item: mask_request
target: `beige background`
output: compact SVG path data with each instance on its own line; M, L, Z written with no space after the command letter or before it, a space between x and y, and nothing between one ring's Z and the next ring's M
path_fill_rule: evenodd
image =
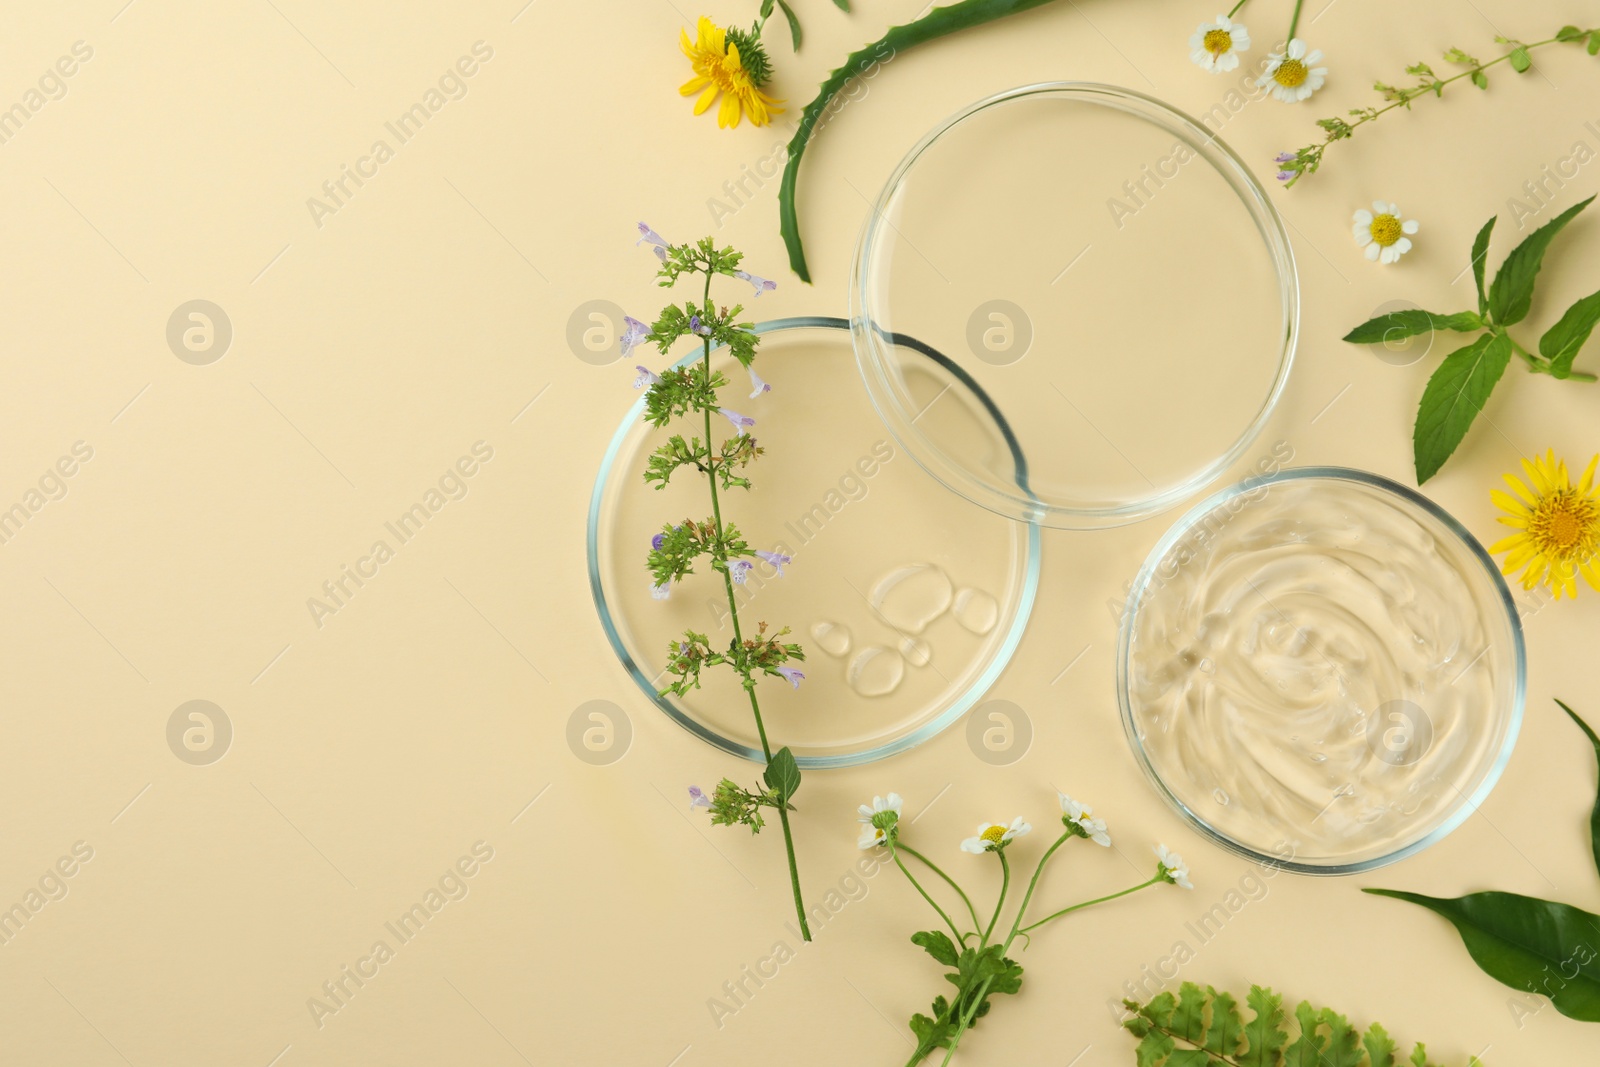
M631 244L637 218L685 238L711 229L706 200L785 139L779 130L720 131L681 99L677 30L700 11L668 0L318 5L299 0L103 0L73 5L8 5L0 48L0 106L10 107L78 40L94 53L0 150L1 286L0 507L17 503L78 440L94 454L0 551L4 742L0 750L0 903L19 901L79 841L94 855L0 952L0 1061L19 1064L828 1063L896 1064L908 1053L902 1023L944 984L906 937L925 920L896 871L875 877L720 1030L706 1001L791 934L778 837L710 829L680 803L684 785L751 770L699 743L650 709L618 667L595 620L583 568L583 511L600 453L630 397L627 367L587 365L565 343L568 316L590 299L653 308L652 261ZM1007 769L975 760L959 729L892 763L807 778L798 825L804 877L814 900L856 863L854 804L891 788L908 796L916 841L967 872L955 844L980 817L1052 819L1055 784L1098 804L1120 845L1059 869L1047 892L1065 900L1124 885L1149 867L1146 842L1163 839L1190 858L1198 889L1156 891L1040 937L1024 957L1029 983L970 1038L963 1062L1104 1067L1131 1059L1104 1006L1250 870L1189 833L1138 777L1114 714L1110 598L1174 516L1104 534L1050 534L1035 622L995 693L1029 710L1033 748ZM1519 1019L1441 921L1355 890L1381 884L1449 895L1493 886L1600 906L1582 836L1594 769L1551 695L1600 717L1591 666L1600 595L1527 617L1530 693L1523 740L1498 791L1451 839L1396 868L1350 880L1275 878L1181 973L1237 989L1257 980L1424 1039L1452 1065L1487 1047L1491 1064L1585 1062L1600 1032L1545 1010ZM1306 305L1299 362L1273 429L1302 463L1341 462L1409 480L1409 422L1428 367L1392 368L1336 338L1385 300L1468 307L1470 280L1456 278L1476 226L1581 141L1600 149L1600 67L1576 48L1541 51L1535 71L1383 121L1278 202L1293 226ZM1201 112L1226 88L1188 63L1186 41L1206 4L1082 0L895 59L812 150L802 199L815 288L785 273L770 184L716 231L780 284L761 312L843 314L848 254L869 196L907 146L937 119L980 95L1032 80L1078 78L1125 84ZM1303 35L1329 54L1330 84L1309 106L1251 103L1225 136L1252 163L1311 139L1313 118L1369 101L1368 82L1452 44L1488 54L1493 32L1542 38L1590 4L1311 2ZM1497 536L1487 490L1519 456L1552 447L1579 462L1600 446L1594 389L1512 371L1467 444L1427 491L1485 540ZM450 504L319 629L305 603L480 440L494 451ZM778 92L798 104L846 49L919 12L919 0L858 0L855 16L801 0L808 41L796 57L777 32ZM480 40L493 50L453 100L318 227L305 204ZM306 1003L370 946L479 840L493 851L453 901L319 1027ZM1542 328L1600 275L1600 219L1590 214L1553 248L1531 322ZM1392 198L1424 221L1416 251L1393 270L1366 264L1349 238L1349 213L1375 197ZM202 367L175 359L164 338L174 308L199 297L224 307L235 334L223 359ZM564 741L573 709L601 698L631 716L632 749L609 767L581 763ZM193 767L167 747L168 717L193 698L219 704L235 730L224 759ZM1258 0L1245 12L1260 49L1282 32L1289 4ZM1596 189L1592 163L1555 195L1562 207ZM744 19L755 2L721 0L707 14ZM1495 260L1517 232L1503 214Z

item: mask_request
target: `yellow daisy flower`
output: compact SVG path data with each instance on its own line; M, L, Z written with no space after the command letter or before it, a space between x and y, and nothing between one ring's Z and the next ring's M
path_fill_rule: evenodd
M694 114L704 114L721 93L722 97L717 116L719 127L726 128L737 126L743 116L748 116L754 126L767 126L772 115L782 113L781 102L761 90L751 68L741 56L739 44L728 39L729 32L702 16L698 21L697 40L692 42L685 31L680 30L680 47L692 66L695 75L679 88L682 96L700 94L694 106ZM752 61L762 62L752 55Z
M1565 461L1556 461L1552 450L1536 461L1521 460L1526 482L1508 473L1503 477L1516 496L1497 489L1490 492L1494 503L1506 513L1498 521L1519 531L1491 546L1491 553L1508 552L1502 572L1508 575L1525 567L1520 583L1529 590L1544 582L1559 600L1564 592L1576 598L1578 573L1594 588L1600 591L1600 491L1596 490L1595 475L1600 456L1591 459L1576 488L1572 484Z

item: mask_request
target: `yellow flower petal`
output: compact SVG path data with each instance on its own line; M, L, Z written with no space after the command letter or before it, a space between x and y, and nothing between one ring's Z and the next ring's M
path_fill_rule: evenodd
M1501 490L1495 489L1490 492L1491 500L1503 510L1517 516L1527 516L1531 514L1531 510L1520 501Z
M694 114L698 115L705 112L716 98L720 90L716 84L712 83L707 86L694 105Z
M741 115L741 110L737 97L730 93L723 97L718 114L718 126L724 128L732 128L738 126Z

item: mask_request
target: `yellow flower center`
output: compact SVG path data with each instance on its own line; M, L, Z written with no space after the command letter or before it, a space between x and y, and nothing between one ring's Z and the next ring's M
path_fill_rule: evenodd
M998 825L992 825L984 831L980 836L983 840L993 844L997 844L1001 842L1006 831L1006 828Z
M1287 88L1295 88L1304 83L1309 72L1301 60L1286 58L1273 73L1274 80L1279 84Z
M1214 56L1220 56L1231 50L1233 43L1231 35L1228 31L1220 29L1212 29L1205 34L1203 40L1203 46L1205 50Z
M1402 234L1402 227L1398 218L1391 214L1385 213L1376 216L1369 227L1369 231L1374 241L1381 246L1388 247L1398 241Z
M1571 489L1562 489L1541 500L1528 526L1528 534L1543 553L1561 559L1585 560L1594 553L1600 540L1600 510L1593 500L1580 497Z

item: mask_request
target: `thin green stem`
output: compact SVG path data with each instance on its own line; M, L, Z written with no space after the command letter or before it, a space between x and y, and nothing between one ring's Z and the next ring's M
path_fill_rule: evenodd
M1005 899L1008 890L1010 877L1009 863L1006 857L1004 848L1000 848L996 851L1001 863L1003 875L1001 889L996 904L995 911L980 941L980 949L988 944L994 928L998 921Z
M714 558L720 562L736 649L742 651L743 641L736 596L724 548L724 529L715 474L707 477L711 500L716 540ZM802 939L809 942L811 938L804 905L788 812L787 797L779 796L777 808L784 839L792 891ZM752 677L747 664L741 661L736 664L749 699L765 762L770 764L772 755ZM703 340L703 364L707 382L712 379L711 341L708 337ZM704 421L708 454L711 448L712 434L711 408L704 410ZM712 273L707 269L703 303L709 305Z
M1163 879L1158 875L1149 880L1121 891L1066 907L1034 923L1022 928L1020 932L1025 933L1032 930L1066 914L1128 895L1139 890L1162 883Z
M1228 13L1228 17L1231 19L1249 0L1239 0Z
M896 848L907 853L925 865L954 889L961 898L966 906L972 919L974 932L980 929L982 925L972 902L965 891L947 874L938 866L921 853L909 846L897 841Z
M1056 840L1040 858L1018 910L1010 933L1005 943L1007 950L1020 931L1020 927L1034 892L1046 865L1053 855L1064 843L1075 835L1068 831Z
M1287 37L1288 41L1294 41L1303 3L1303 0L1296 0L1288 31Z
M891 855L895 863L917 891L939 915L950 929L961 946L965 948L965 937L942 907L937 903L915 878L900 859L897 853L891 848Z

